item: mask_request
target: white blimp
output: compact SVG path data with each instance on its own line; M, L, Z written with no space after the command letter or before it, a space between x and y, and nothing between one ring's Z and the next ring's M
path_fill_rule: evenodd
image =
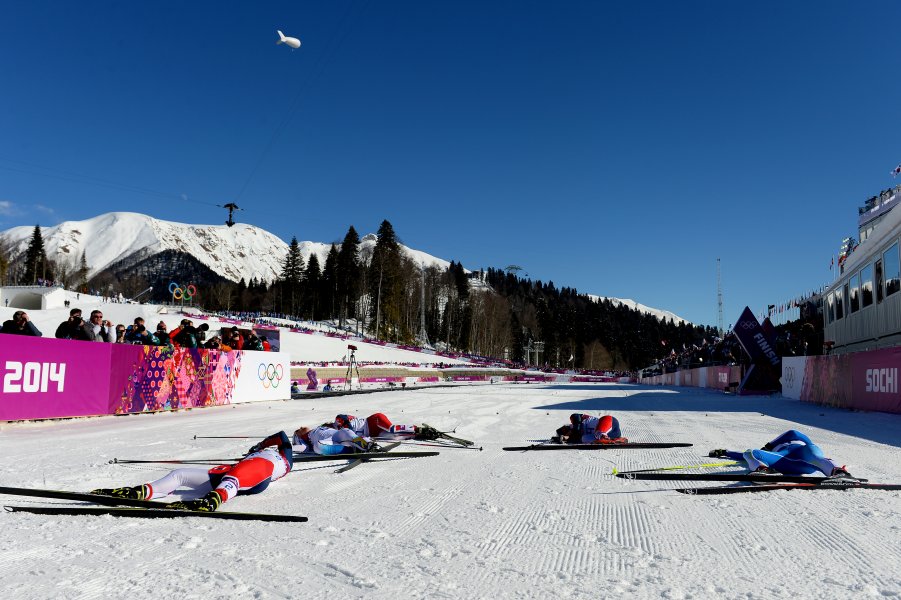
M299 48L301 46L301 42L298 38L285 36L282 31L277 31L280 39L275 44L285 44L295 49Z

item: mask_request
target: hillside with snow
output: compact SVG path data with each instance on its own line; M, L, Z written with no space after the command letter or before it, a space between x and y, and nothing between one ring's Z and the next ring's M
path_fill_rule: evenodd
M662 321L672 320L675 325L683 323L689 324L691 323L669 311L649 307L630 299L621 299L610 297L601 297L589 294L588 297L595 302L600 302L604 300L608 300L613 304L617 306L625 306L633 310L650 314Z
M41 228L47 257L58 264L65 263L75 270L83 252L91 277L116 265L135 264L161 253L174 251L190 255L221 277L236 282L243 278L247 282L254 278L271 282L280 275L289 244L268 231L250 225L238 223L232 227L224 225L196 225L171 222L132 212L112 212L81 221L67 221L54 226ZM33 233L34 227L20 226L1 232L0 237L10 244L13 259L25 253ZM427 267L448 268L450 261L401 245L401 251L417 264ZM632 300L608 298L611 302L679 323L685 320L668 311L648 307ZM331 244L311 241L298 242L305 263L315 253L321 265L325 263ZM359 252L364 259L370 256L377 241L375 233L361 237ZM589 296L596 302L605 298L597 296Z

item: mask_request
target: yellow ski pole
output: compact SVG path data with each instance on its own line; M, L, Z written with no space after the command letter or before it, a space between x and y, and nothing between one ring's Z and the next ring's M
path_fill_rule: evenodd
M612 474L614 475L622 473L626 474L633 473L650 472L659 471L678 470L702 468L728 466L739 464L739 461L721 461L714 463L707 463L695 465L687 465L667 466L647 469L627 471L621 472L614 466Z

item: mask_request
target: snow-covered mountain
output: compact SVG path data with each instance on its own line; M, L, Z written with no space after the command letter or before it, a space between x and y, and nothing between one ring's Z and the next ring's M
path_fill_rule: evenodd
M223 225L194 225L170 222L131 212L112 212L82 221L67 221L55 226L41 228L47 257L56 262L67 261L72 268L77 267L83 252L90 271L90 277L117 265L136 263L166 252L181 252L192 256L215 273L231 281L258 279L272 281L280 275L289 244L273 234L254 226L240 223L230 227ZM12 247L14 256L25 253L34 227L20 226L5 231L0 234ZM670 312L652 308L627 299L608 298L611 302L679 323L685 320ZM401 245L401 249L416 263L446 269L450 263L427 253ZM305 263L314 252L323 266L331 245L327 243L306 241L298 243ZM360 255L370 256L377 239L373 233L361 238ZM597 301L604 297L590 296Z
M231 227L224 225L191 225L160 220L141 214L129 212L113 212L82 221L68 221L52 227L41 227L47 257L54 261L66 260L76 267L83 251L92 276L132 257L144 258L167 251L188 253L214 272L231 281L262 279L271 282L280 274L289 244L261 228L239 223ZM1 233L12 245L14 255L25 252L34 228L29 226L19 226ZM306 241L298 243L305 262L314 252L323 266L331 244ZM446 269L450 263L426 253L400 246L417 263ZM369 234L361 240L360 254L370 253L378 238Z

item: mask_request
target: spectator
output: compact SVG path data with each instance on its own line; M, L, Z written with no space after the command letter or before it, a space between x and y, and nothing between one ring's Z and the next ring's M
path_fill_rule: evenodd
M249 332L244 342L243 349L253 351L263 351L264 347L262 342L253 332Z
M302 392L297 381L292 381L290 390L292 394L298 393Z
M156 345L163 346L167 346L172 347L173 345L171 341L170 336L165 323L161 321L158 323L155 334L156 341Z
M147 334L144 319L140 317L136 317L132 325L128 326L125 335L125 339L127 343L138 344L144 344L143 338L145 338Z
M126 343L126 327L122 324L118 324L115 329L116 335L115 343L122 343L122 344Z
M113 343L115 340L115 331L112 323L108 320L103 319L102 311L98 310L93 310L91 314L89 322L83 324L83 329L89 341L93 341Z
M231 332L227 341L227 345L234 349L239 350L243 349L244 344L244 340L240 332L237 327L232 327Z
M42 337L41 333L30 320L25 311L16 311L11 319L3 323L0 333L18 335L22 335L38 337Z
M260 341L262 342L263 348L264 351L271 352L272 350L271 345L268 341L266 336L260 336Z
M83 327L84 323L81 309L77 308L70 309L70 315L68 319L60 324L56 330L55 337L59 339L71 339L87 341L88 337Z
M206 323L201 323L196 329L197 347L204 347L206 340L206 336L210 326Z
M210 340L203 344L202 347L208 349L218 350L222 350L226 351L231 349L230 348L222 346L221 339L218 335L214 335Z
M179 327L172 331L169 335L172 342L176 347L193 348L197 348L198 344L197 329L193 326L193 322L189 319L183 319Z

